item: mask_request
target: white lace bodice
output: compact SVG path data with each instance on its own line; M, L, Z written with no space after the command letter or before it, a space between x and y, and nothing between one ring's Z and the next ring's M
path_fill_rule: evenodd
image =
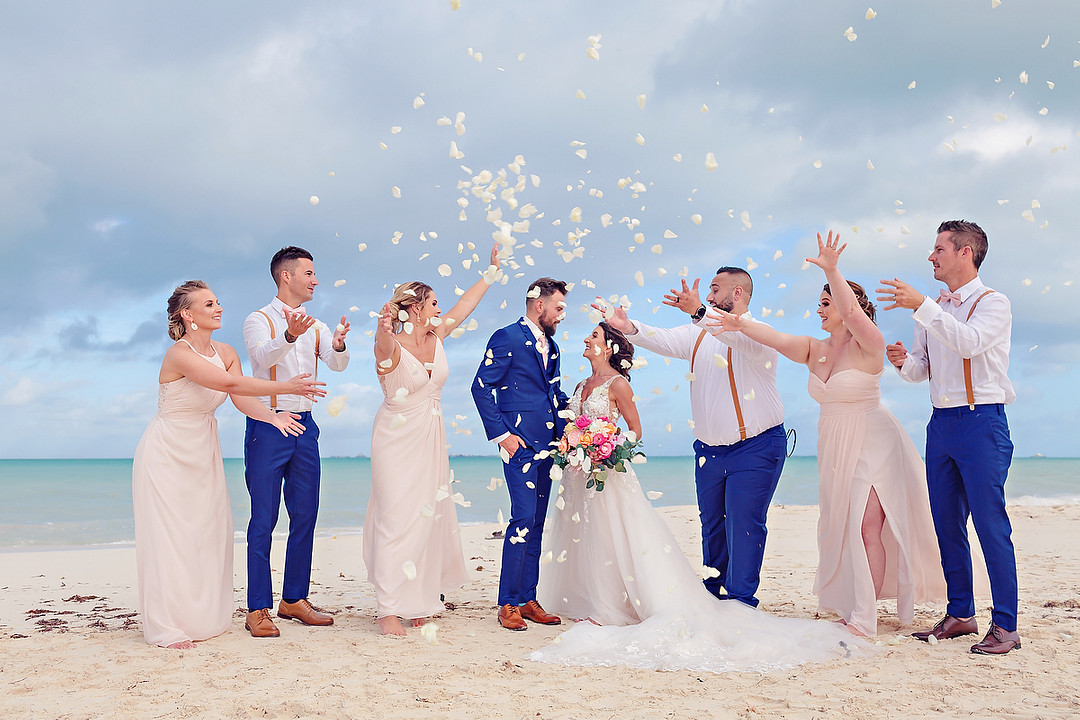
M574 394L568 404L569 409L579 415L584 414L591 418L606 416L615 424L620 418L617 406L613 406L610 401L609 389L612 382L619 376L617 374L592 390L583 403L581 397L586 381L580 382L575 389Z

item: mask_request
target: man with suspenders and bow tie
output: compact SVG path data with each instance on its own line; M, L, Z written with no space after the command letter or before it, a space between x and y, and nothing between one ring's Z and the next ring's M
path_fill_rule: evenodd
M245 437L245 476L251 502L251 516L247 533L248 615L244 626L255 637L278 637L280 633L270 617L273 595L270 567L271 534L277 521L282 492L289 517L289 527L281 601L277 615L310 625L324 626L333 624L333 616L317 611L308 600L314 533L318 508L321 467L318 446L319 431L311 415L311 400L297 396L272 396L260 399L274 411L298 414L306 432L299 436L283 436L272 425L254 420L248 422ZM344 371L350 359L344 341L350 325L344 315L335 331L305 312L301 304L310 301L317 285L311 253L292 245L276 252L269 266L277 287L277 295L269 304L247 316L243 330L253 376L270 380L306 373L315 378L320 358L333 371Z
M767 513L785 462L787 442L783 425L784 409L776 388L777 351L737 333L715 336L707 329L706 307L700 300L697 279L690 288L683 279L681 289L672 289L663 302L689 314L693 323L670 329L654 328L628 318L624 309L618 308L606 318L611 325L627 335L635 345L665 356L690 361L690 394L696 464L695 478L702 531L703 563L718 574L704 579L705 588L720 599L734 599L755 608L767 533ZM739 267L721 267L712 281L706 301L714 307L741 315L748 314L753 285L750 275Z
M899 279L881 281L887 287L878 289L879 300L893 303L884 310L900 307L912 310L916 324L914 345L909 352L901 342L887 346L887 356L902 378L912 383L928 379L933 411L926 433L926 467L930 502L950 601L944 618L931 630L912 634L920 640L942 640L977 633L967 523L970 515L985 556L993 600L990 628L983 640L970 647L973 654L1003 654L1021 646L1017 628L1018 587L1011 525L1006 509L1004 489L1013 451L1004 407L1016 399L1007 375L1012 325L1011 304L1006 296L984 286L977 274L989 246L985 232L977 224L956 219L941 223L930 258L936 279L949 286L936 298L925 296Z

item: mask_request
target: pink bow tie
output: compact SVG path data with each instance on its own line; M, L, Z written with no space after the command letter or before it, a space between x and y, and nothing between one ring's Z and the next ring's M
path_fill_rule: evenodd
M948 301L951 302L955 306L961 305L962 299L959 293L945 291L941 289L938 301L940 303Z

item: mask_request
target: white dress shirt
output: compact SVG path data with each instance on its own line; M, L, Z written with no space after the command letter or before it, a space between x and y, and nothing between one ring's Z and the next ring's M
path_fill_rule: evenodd
M784 422L784 409L776 387L778 352L739 333L713 335L704 318L696 323L669 329L654 328L637 321L632 321L638 332L628 337L634 345L662 355L689 361L701 330L706 330L694 361L694 379L690 384L691 413L694 424L693 435L707 445L733 445L741 440L730 384L726 360L728 348L732 349L732 365L748 439ZM747 312L743 317L753 320Z
M242 331L251 363L252 376L262 379L270 379L270 368L276 365L276 379L282 382L304 372L315 378L317 369L315 340L315 327L320 328L320 346L317 354L331 370L342 371L347 367L349 360L349 351L336 352L333 348L333 330L319 320L291 344L285 340L286 321L284 312L285 304L276 296L270 303L247 317ZM277 395L277 410L296 412L309 412L314 402L306 397L294 395ZM275 332L272 340L267 317L260 313L265 313L274 324ZM259 399L269 408L271 402L268 395ZM289 309L302 312L302 307Z
M968 405L963 368L963 358L971 359L973 393L976 404L1012 403L1016 396L1007 374L1011 341L1011 304L1005 295L996 291L982 298L968 322L967 317L972 305L988 289L977 277L957 290L962 302L958 307L951 302L940 303L928 295L912 315L916 322L914 345L899 372L900 376L910 382L920 382L928 378L932 403L937 409Z

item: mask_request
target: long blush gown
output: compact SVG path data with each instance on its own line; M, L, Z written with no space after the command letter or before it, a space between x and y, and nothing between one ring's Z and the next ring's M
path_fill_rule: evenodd
M555 512L544 535L545 558L550 551L552 560L542 565L538 594L545 609L581 621L560 636L555 643L528 655L530 660L571 665L621 665L654 670L739 671L766 671L812 662L848 657L870 651L868 645L833 623L776 617L733 600L720 601L706 590L665 523L645 497L632 467L624 473L608 472L603 492L585 488L586 479L579 469L567 468L562 478ZM609 382L594 389L582 404L580 384L568 406L573 412L619 420L609 402Z
M877 599L896 598L899 621L905 625L912 623L915 603L943 602L947 596L929 503L924 463L901 423L880 403L880 380L882 373L870 374L854 368L834 373L826 383L810 372L809 393L820 405L819 432L817 452L820 481L820 516L818 526L819 564L814 588L822 608L832 611L870 637L877 633ZM875 490L886 517L882 538L886 551L886 570L882 591L876 594L861 533L861 524L871 489Z
M440 593L460 587L468 582L454 502L445 430L441 410L441 390L448 376L448 366L441 340L437 340L435 356L430 370L403 348L395 369L378 377L385 399L374 417L371 458L372 489L363 529L363 556L370 581L374 584L379 618L395 615L405 618L423 618L443 610Z
M226 632L231 622L233 598L233 524L214 412L229 395L203 387L185 377L159 385L158 410L139 442L133 462L133 496L139 605L145 641L162 646L188 640L203 640ZM203 359L225 369L219 354Z

